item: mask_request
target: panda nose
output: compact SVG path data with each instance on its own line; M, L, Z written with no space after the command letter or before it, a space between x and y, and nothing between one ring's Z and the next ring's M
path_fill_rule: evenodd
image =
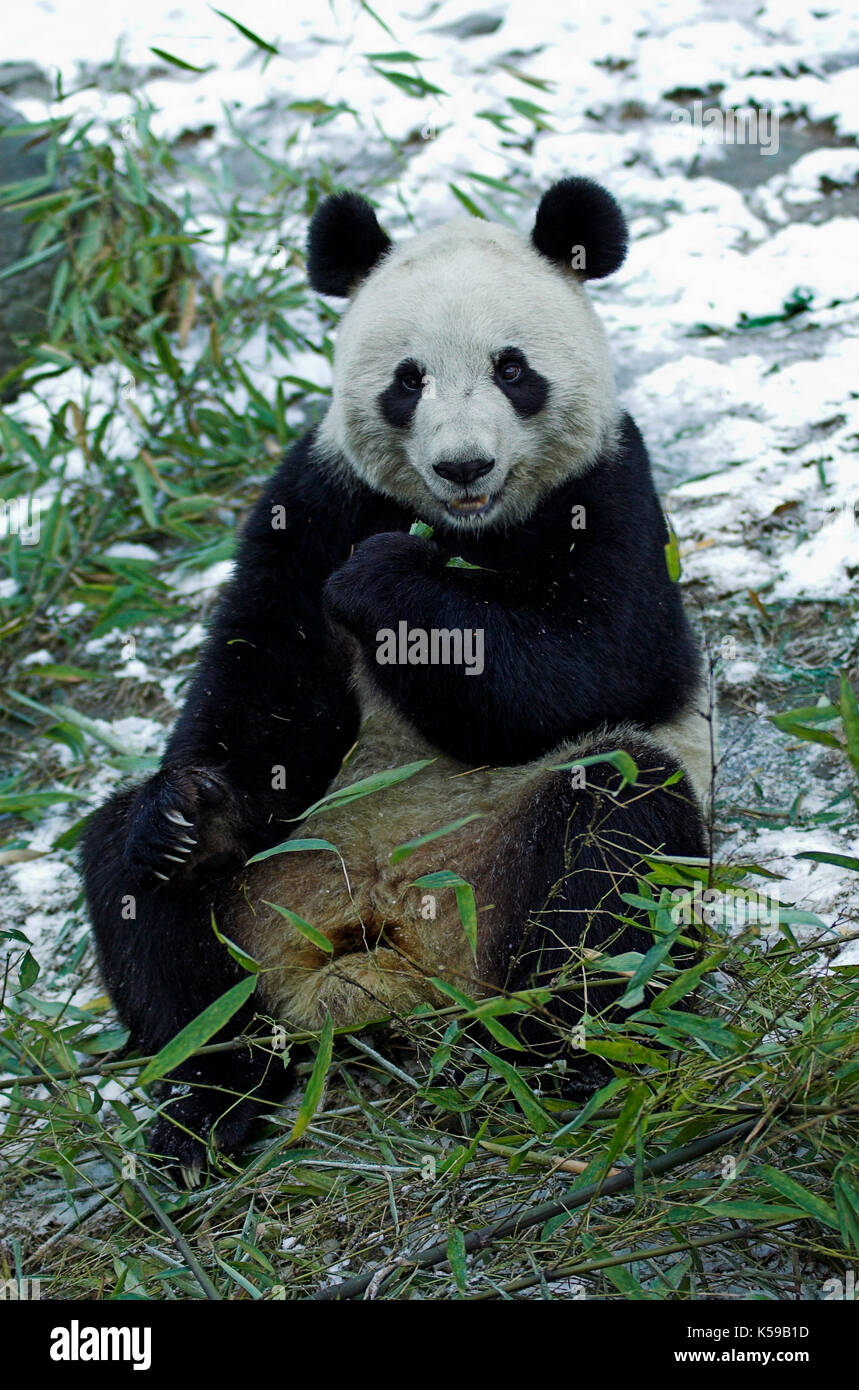
M449 461L442 461L434 465L434 471L443 478L454 483L467 486L486 474L494 467L495 459L476 458L467 460Z

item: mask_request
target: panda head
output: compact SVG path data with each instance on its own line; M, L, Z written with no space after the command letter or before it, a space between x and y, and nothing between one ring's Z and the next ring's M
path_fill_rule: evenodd
M569 178L554 185L541 200L530 238L508 227L473 218L458 218L393 246L366 200L351 192L328 197L316 210L309 233L308 276L317 292L351 299L337 333L332 404L320 430L320 447L341 458L372 487L441 527L474 528L507 524L528 517L543 496L567 478L583 472L612 444L618 420L613 375L604 333L582 283L609 274L622 263L627 245L624 217L610 194L586 178Z

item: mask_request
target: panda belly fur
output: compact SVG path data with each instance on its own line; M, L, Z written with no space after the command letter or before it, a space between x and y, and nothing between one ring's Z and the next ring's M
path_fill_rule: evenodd
M601 730L560 746L553 754L518 767L473 768L433 749L365 680L360 737L329 791L417 760L433 760L408 780L316 814L289 837L325 839L340 851L304 850L271 857L247 868L228 915L228 933L260 963L258 1003L272 1018L294 1029L319 1030L329 1014L336 1026L355 1026L393 1015L405 1015L418 1005L450 1002L432 981L439 977L475 998L535 981L534 964L516 967L530 919L555 940L557 935L542 913L552 892L563 894L560 909L576 919L562 934L567 950L551 957L556 966L572 950L598 946L605 934L605 921L585 925L598 899L590 879L565 894L559 876L561 839L572 805L585 806L601 793L589 790L574 791L570 771L552 771L553 766L621 747L654 772L645 797L671 798L665 831L684 834L684 844L641 843L651 829L636 801L614 810L602 859L615 887L639 860L641 848L690 853L701 851L689 829L697 820L688 803L702 804L710 772L709 728L695 701L677 721L649 734L633 725ZM452 887L425 888L414 881L447 868L474 887L478 920L476 957L467 940ZM392 849L475 813L480 818L422 846L393 866ZM319 949L271 904L289 909L329 938L331 952ZM660 784L684 763L687 774L678 791L662 791ZM626 939L625 949L650 945L649 938ZM532 941L528 958L541 954ZM575 864L576 843L568 847Z

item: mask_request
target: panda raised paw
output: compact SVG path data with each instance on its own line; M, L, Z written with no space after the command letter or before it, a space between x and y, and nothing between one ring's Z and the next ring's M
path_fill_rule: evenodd
M239 822L237 800L222 775L210 768L164 768L140 788L134 804L127 844L127 857L133 868L142 873L155 885L169 882L200 872L214 872L241 861L242 851L235 828Z
M438 567L439 550L436 544L427 538L404 532L383 532L368 537L357 546L348 560L331 575L325 584L324 595L326 609L335 620L360 637L366 629L374 633L380 621L389 619L394 612L400 613L402 609L399 592L399 581L405 580L410 594L414 591L414 576Z

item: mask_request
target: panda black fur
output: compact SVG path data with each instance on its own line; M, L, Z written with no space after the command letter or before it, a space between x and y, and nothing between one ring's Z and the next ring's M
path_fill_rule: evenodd
M617 407L605 337L580 281L611 273L626 254L626 226L614 200L589 180L569 178L543 196L531 242L509 228L462 218L393 247L368 204L352 193L325 200L310 226L308 270L314 289L353 297L338 332L332 404L323 422L294 446L253 510L184 708L155 777L116 794L93 818L82 849L87 892L104 979L136 1047L153 1052L244 974L211 929L211 918L264 965L257 995L228 1026L231 1036L262 1012L300 1028L319 1028L326 1014L350 1025L438 998L428 976L444 976L474 994L552 978L572 955L617 935L617 914L645 849L693 856L704 851L701 808L709 780L710 739L697 650L665 562L666 529L638 428ZM261 1103L279 1098L288 1080L280 1062L257 1050L196 1058L174 1073L176 1092L164 1107L151 1147L194 1167L210 1139L225 1150L241 1144ZM403 622L411 629L482 630L486 667L472 678L464 665L378 664L376 635ZM439 892L436 919L425 920L414 879L445 866L473 883L479 911L478 960L472 959L451 892ZM408 781L297 825L294 819L330 789L421 758L434 760ZM620 747L636 759L641 780L619 791L615 769L597 762L582 791L555 765ZM246 859L292 835L328 839L342 850L283 854L246 867ZM475 811L482 817L390 866L390 849ZM265 903L280 903L327 934L334 951L320 951ZM629 927L622 949L648 949L648 933ZM538 1056L547 1034L532 1022L525 1038ZM434 527L432 539L408 533L417 516ZM578 1016L570 1002L555 1006L564 1022Z

